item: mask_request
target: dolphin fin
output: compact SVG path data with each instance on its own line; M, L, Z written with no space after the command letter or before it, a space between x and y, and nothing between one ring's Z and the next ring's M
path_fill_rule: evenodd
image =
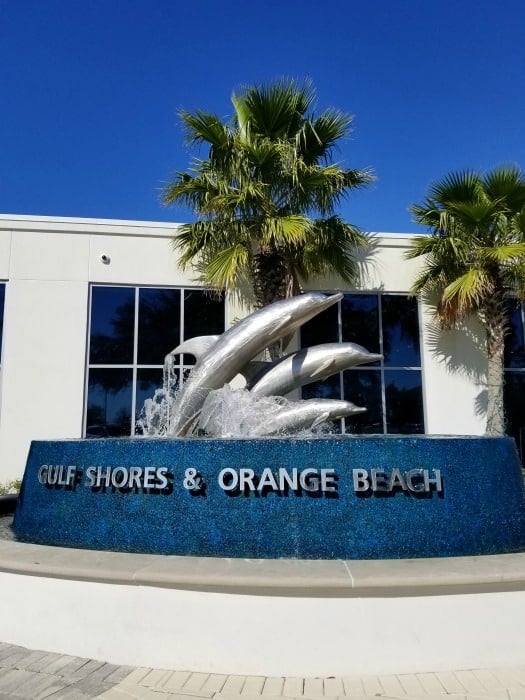
M319 365L309 376L312 378L314 378L324 374L324 372L328 370L333 366L335 362L335 358L328 358Z
M329 412L325 411L321 413L320 413L313 422L311 426L311 428L313 428L328 420L330 415Z
M209 335L207 336L197 336L184 341L170 352L169 355L175 355L185 353L193 355L198 360L203 355L216 343L220 336L218 335Z

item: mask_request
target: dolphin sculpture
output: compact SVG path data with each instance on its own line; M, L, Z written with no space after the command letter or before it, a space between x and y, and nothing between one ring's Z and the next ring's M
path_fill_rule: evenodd
M365 412L366 408L357 406L350 402L341 400L316 398L289 403L285 406L276 408L271 417L260 421L250 429L249 437L258 437L294 433L300 430L309 430L325 422Z
M306 322L341 299L342 293L330 295L314 292L310 292L297 296L280 300L249 315L227 330L203 352L172 406L170 414L170 434L183 437L200 411L209 392L222 386L233 379L248 362L259 353L283 337L293 332ZM186 343L172 350L170 354L178 354Z
M288 355L284 357L262 370L247 386L251 393L260 396L281 395L286 394L294 389L309 383L324 379L347 368L380 360L382 355L368 352L364 347L353 343L327 343L309 347Z
M201 410L196 428L198 434L210 437L259 437L267 435L290 434L305 429L311 429L325 422L367 411L347 401L323 398L293 401L277 396L256 396L244 389L233 390L227 386L219 390L214 390L209 393Z

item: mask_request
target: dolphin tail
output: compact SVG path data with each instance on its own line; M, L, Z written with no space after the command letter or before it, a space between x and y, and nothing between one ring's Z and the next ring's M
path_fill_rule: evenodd
M198 360L216 343L220 336L218 335L210 335L206 336L197 336L184 341L170 352L167 355L175 355L185 353L193 355Z

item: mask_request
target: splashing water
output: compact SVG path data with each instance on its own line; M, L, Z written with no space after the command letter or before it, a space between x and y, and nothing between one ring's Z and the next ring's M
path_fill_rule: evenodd
M152 398L146 399L136 422L136 428L137 434L147 437L164 437L170 434L170 422L171 408L179 389L179 376L175 369L176 365L174 355L167 355L164 360L163 375L163 384L161 388L156 389Z
M194 425L191 434L233 438L254 437L259 437L266 434L283 435L288 434L284 427L276 428L274 419L288 409L293 410L297 403L280 396L273 396L259 397L243 389L232 389L228 384L220 389L210 392L205 401L198 420ZM294 435L316 435L330 432L330 425L325 423L315 427L301 430L294 430Z
M199 415L195 420L188 433L188 437L208 436L212 437L239 438L261 436L261 426L271 426L277 413L293 407L295 403L280 396L259 397L244 389L232 389L228 384L220 389L209 392ZM170 437L170 421L171 409L179 390L179 382L175 367L173 356L167 356L164 365L163 386L155 391L154 396L146 400L137 420L137 433L145 437ZM315 427L293 432L297 435L317 435L333 432L333 427L326 423ZM275 434L286 434L284 429L280 431L270 431Z

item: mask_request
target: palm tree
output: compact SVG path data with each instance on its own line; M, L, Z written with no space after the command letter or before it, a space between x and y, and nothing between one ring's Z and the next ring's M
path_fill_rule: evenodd
M485 330L488 361L487 372L487 434L500 435L505 433L505 423L503 403L503 361L504 339L508 327L509 299L522 300L525 296L525 175L516 167L501 166L484 175L470 171L453 173L431 186L425 201L409 208L414 215L415 221L430 228L432 235L415 237L408 258L424 257L423 269L411 288L412 295L422 293L436 300L436 316L442 328L449 328L460 325L467 317L476 316Z
M234 113L230 121L224 122L217 116L202 111L180 113L189 145L207 147L207 158L194 160L190 172L178 172L163 190L163 203L189 206L196 213L196 222L181 226L174 240L174 246L181 254L181 265L197 267L204 284L208 287L234 289L246 282L250 284L257 308L301 291L301 282L314 275L334 272L348 283L356 280L357 268L354 256L356 248L365 246L368 238L354 226L341 220L336 212L337 206L348 193L374 179L368 171L348 170L330 161L338 142L349 133L352 117L330 108L317 116L309 112L315 96L311 83L282 79L270 85L247 87L232 97Z

